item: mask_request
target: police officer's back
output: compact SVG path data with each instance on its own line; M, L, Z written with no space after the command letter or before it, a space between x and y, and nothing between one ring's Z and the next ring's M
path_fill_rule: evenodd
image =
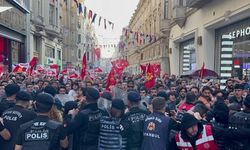
M37 112L38 116L34 119L33 120L22 125L21 124L20 130L18 134L16 143L15 150L58 150L61 148L59 147L67 148L68 144L68 141L63 131L62 133L61 127L62 127L60 123L53 121L48 118L48 115L54 103L54 99L51 95L44 93L40 93L42 94L38 94L36 98L35 109Z
M108 113L98 108L97 103L98 98L99 100L99 93L97 89L90 87L88 88L87 88L85 93L86 97L87 103L83 108L75 117L72 121L68 123L67 127L68 131L68 134L75 133L73 132L77 131L77 135L74 135L74 144L73 149L78 150L97 150L98 148L98 141L100 125L100 117L108 115Z
M6 110L14 106L16 101L16 94L20 91L20 87L16 84L7 84L9 85L5 86L4 91L5 89L5 93L7 97L7 98L2 99L0 103L0 116L2 116L2 113Z
M27 110L30 104L31 97L27 92L21 91L17 93L16 98L16 105L12 108L9 109L3 112L2 119L3 117L3 122L6 127L10 132L11 136L11 139L8 141L3 141L3 143L1 143L1 149L3 150L7 150L14 149L16 136L17 136L17 131L19 130L20 126L21 125L29 121L30 121L36 117L36 113L31 111Z
M149 113L149 112L143 110L139 108L139 105L141 98L138 92L132 91L130 92L128 92L128 100L129 112L127 112L121 122L121 126L122 134L124 138L127 138L127 149L130 150L137 150L141 149L142 140L143 136L143 128L145 119Z
M244 110L240 112L237 112L230 118L230 122L229 127L235 129L239 129L244 128L249 129L250 127L250 94L248 94L245 99L243 105ZM240 139L240 141L233 141L231 146L240 150L250 150L250 139Z

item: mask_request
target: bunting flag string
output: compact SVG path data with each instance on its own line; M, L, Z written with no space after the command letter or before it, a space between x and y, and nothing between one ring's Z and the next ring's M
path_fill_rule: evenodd
M107 29L107 21L108 23L108 24L111 28L113 30L115 25L114 24L113 22L107 20L107 19L102 19L105 18L101 16L89 9L85 6L84 7L83 3L78 2L78 0L74 0L74 3L75 1L77 7L77 11L79 15L84 15L82 16L86 19L88 19L92 22L90 23L95 23L95 18L96 20L97 16L99 16L99 20L98 24L100 27L102 20L105 20L103 21L104 25L104 29ZM65 1L64 2L67 6L67 1Z
M138 31L133 31L129 29L125 28L123 28L123 30L122 35L125 36L127 42L127 46L131 46L131 45L135 46L136 44L141 46L142 45L143 45L156 42L159 38L155 35L146 34Z

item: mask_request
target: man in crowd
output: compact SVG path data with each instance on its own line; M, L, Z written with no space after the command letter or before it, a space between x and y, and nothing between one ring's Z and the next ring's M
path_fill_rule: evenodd
M100 129L99 144L98 149L101 150L117 149L121 150L125 150L126 148L126 138L122 138L120 128L120 122L123 115L124 115L125 105L122 99L113 99L112 104L111 110L110 112L110 116L105 116L101 117L100 122Z
M4 150L14 149L16 136L17 136L17 131L19 130L20 126L21 125L35 118L36 117L36 113L32 111L28 110L27 110L30 106L30 102L31 98L30 94L24 91L19 91L16 96L16 103L14 107L7 110L3 112L2 119L3 117L3 122L8 130L9 130L11 135L11 139L7 141L3 141L1 144L1 149Z
M46 93L41 93L37 95L35 106L35 109L38 115L35 119L22 125L21 125L17 138L16 143L15 150L47 150L51 149L55 150L59 150L62 148L67 148L68 146L68 141L65 132L63 132L61 124L57 122L50 120L48 117L52 107L54 104L54 100L52 96Z
M242 109L243 105L243 94L244 86L241 84L235 84L234 89L234 96L232 96L229 100L230 103L234 103L238 104Z
M14 106L16 102L16 94L20 91L20 87L16 84L7 84L9 85L5 86L5 93L7 97L7 98L2 100L0 103L0 117L4 111L10 108L14 107Z
M144 122L146 118L149 113L139 108L139 103L140 105L141 98L139 93L134 91L130 91L132 92L128 92L128 104L129 110L124 116L121 122L121 126L122 134L124 138L127 138L127 146L126 144L127 150L140 150L143 138L143 134L142 136L143 130Z

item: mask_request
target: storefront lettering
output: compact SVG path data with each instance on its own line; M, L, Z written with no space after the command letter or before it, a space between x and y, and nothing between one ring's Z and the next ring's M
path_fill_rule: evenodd
M242 29L231 32L229 34L231 38L238 38L250 35L250 25L249 27Z

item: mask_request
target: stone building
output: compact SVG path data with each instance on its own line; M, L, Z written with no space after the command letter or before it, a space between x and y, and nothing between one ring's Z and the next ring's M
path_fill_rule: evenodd
M61 1L57 0L31 0L29 1L30 11L30 45L29 49L30 53L30 59L34 56L38 57L38 63L43 65L47 67L52 64L58 64L60 70L62 67L62 37L61 22L60 18L61 11L60 7L61 5Z
M156 40L143 44L131 44L127 45L127 49L125 51L126 55L125 57L128 61L131 66L127 69L133 73L140 73L140 64L145 64L150 63L152 64L157 63L161 65L161 73L170 72L169 64L168 49L169 26L169 22L168 10L169 12L168 5L168 0L140 0L127 28L133 32L143 33L144 37L147 35L152 35L156 37ZM132 41L126 41L127 43Z
M27 58L27 55L30 53L27 51L28 43L28 34L29 28L27 28L29 25L29 21L27 18L29 12L27 8L27 1L21 0L14 0L16 1L8 0L0 0L0 6L3 7L9 7L11 8L5 11L1 12L0 13L0 63L2 63L5 65L5 69L11 71L13 63L14 64L26 62Z
M205 67L217 71L221 77L220 82L223 88L227 78L234 77L240 78L249 77L250 73L249 44L250 46L250 20L249 16L250 12L250 0L175 0L171 0L169 4L171 9L171 28L169 44L170 50L170 59L171 73L178 75L190 70L200 69L203 63L205 63Z

